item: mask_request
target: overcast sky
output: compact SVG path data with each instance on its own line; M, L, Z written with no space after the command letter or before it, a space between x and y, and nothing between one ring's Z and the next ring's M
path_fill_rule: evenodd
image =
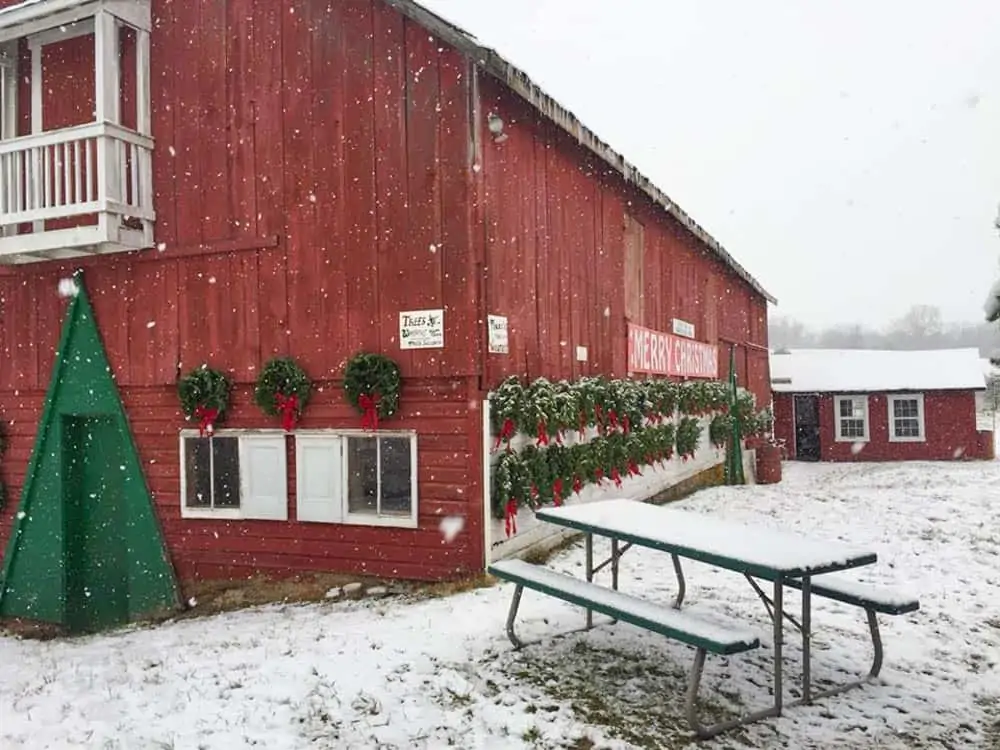
M426 6L452 20L507 57L647 175L712 234L780 301L773 314L793 316L818 327L847 321L883 326L915 304L935 304L951 320L978 320L987 289L1000 269L1000 234L992 227L1000 201L1000 0L489 0L422 0Z

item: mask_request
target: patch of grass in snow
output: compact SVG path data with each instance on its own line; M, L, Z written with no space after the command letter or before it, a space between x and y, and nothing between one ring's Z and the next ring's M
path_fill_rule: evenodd
M984 747L988 750L1000 750L1000 695L982 695L976 697L976 703L984 712L984 726L983 731L985 743Z
M684 706L688 667L677 664L655 650L628 651L578 640L571 644L556 638L549 645L534 647L511 657L512 661L504 671L511 680L539 691L554 703L568 706L579 721L601 728L608 736L645 748L673 749L690 747L694 741L684 714ZM701 693L699 705L703 722L709 723L735 717L739 709L739 700L725 704L705 687ZM591 739L581 738L564 747L571 748L594 747ZM728 734L731 740L739 740L741 732L733 732ZM529 706L528 713L538 712L539 707Z

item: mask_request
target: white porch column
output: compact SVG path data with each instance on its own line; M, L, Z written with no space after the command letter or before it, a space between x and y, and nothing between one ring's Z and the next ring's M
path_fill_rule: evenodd
M114 16L102 10L95 15L95 120L99 123L120 124L120 22ZM97 166L98 202L112 201L118 203L123 202L121 173L124 165L118 148L119 144L106 135L100 135L97 140ZM108 229L108 214L104 210L98 215L103 237Z

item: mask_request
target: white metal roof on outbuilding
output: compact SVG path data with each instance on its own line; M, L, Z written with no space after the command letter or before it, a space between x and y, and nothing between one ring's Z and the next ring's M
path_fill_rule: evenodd
M984 389L986 380L978 350L974 348L908 351L823 349L791 349L769 355L772 389L776 392L862 392Z

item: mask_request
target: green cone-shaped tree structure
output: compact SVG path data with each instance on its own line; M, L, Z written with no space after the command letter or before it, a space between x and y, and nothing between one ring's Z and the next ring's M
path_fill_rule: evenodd
M13 529L6 548L0 584L0 617L19 617L62 625L71 632L96 631L179 606L176 578L170 565L141 465L80 273L73 278L72 293L48 390Z

